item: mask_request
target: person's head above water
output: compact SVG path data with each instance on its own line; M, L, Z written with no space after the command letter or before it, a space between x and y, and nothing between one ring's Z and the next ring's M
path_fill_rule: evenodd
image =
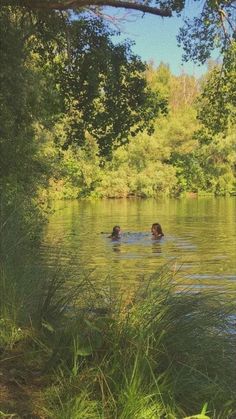
M113 238L120 238L121 236L121 230L120 226L116 225L117 226L114 226L110 237Z
M158 223L154 223L151 228L152 235L156 238L163 237L164 235L164 233L163 233L161 225Z

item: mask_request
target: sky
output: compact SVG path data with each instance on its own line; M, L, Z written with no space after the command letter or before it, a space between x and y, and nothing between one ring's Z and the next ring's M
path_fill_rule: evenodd
M148 62L153 61L156 66L163 62L170 65L170 70L176 75L178 75L184 72L199 77L207 71L207 65L198 65L191 62L185 63L182 62L182 55L183 51L181 47L178 47L176 37L179 29L183 24L183 17L162 18L158 16L151 15L134 12L129 12L125 21L119 24L119 28L121 31L121 35L116 39L121 41L128 38L136 42L132 48L133 52L140 56L142 60ZM124 16L125 12L120 10L117 12L112 12L112 16ZM192 8L190 12L187 11L185 15L190 16L194 14ZM110 7L107 13L111 14L111 9Z

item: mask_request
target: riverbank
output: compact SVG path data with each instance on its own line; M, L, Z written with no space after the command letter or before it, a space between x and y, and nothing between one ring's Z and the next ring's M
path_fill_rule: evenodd
M202 418L235 418L235 346L231 328L235 327L230 316L235 313L235 307L226 295L179 288L169 268L163 268L131 294L119 301L109 298L108 290L98 286L81 276L76 287L69 287L60 272L44 282L41 294L37 292L25 295L24 305L28 315L23 322L19 312L15 318L9 316L15 309L13 300L4 301L9 313L1 311L2 333L1 331L0 386L2 397L0 410L3 417L54 418L74 419L79 418L182 418L196 414L203 410ZM28 298L33 298L34 310L29 302ZM5 307L1 301L1 310Z

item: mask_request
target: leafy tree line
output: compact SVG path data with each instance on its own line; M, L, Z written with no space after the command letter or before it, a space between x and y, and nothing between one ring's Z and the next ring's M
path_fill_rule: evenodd
M58 168L59 181L53 180L53 190L57 191L56 196L72 198L83 197L125 197L129 196L156 197L163 195L179 195L186 192L209 193L220 195L235 192L235 166L236 162L235 135L235 106L234 81L235 63L234 46L227 58L227 67L223 69L215 65L202 80L198 80L194 77L183 74L179 76L174 76L166 65L162 64L157 68L150 64L146 72L146 78L154 93L158 93L159 97L168 102L168 115L163 114L155 119L153 132L150 136L146 131L130 137L128 143L118 148L113 147L112 157L106 161L99 154L99 145L94 137L88 135L86 145L81 148L71 147L66 151L62 152Z

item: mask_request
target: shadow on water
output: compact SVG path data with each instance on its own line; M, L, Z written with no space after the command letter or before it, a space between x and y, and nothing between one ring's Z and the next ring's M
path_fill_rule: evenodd
M161 241L159 240L154 240L152 244L152 253L158 254L162 253Z
M118 240L117 242L113 242L112 245L113 251L117 253L121 252L121 244Z

